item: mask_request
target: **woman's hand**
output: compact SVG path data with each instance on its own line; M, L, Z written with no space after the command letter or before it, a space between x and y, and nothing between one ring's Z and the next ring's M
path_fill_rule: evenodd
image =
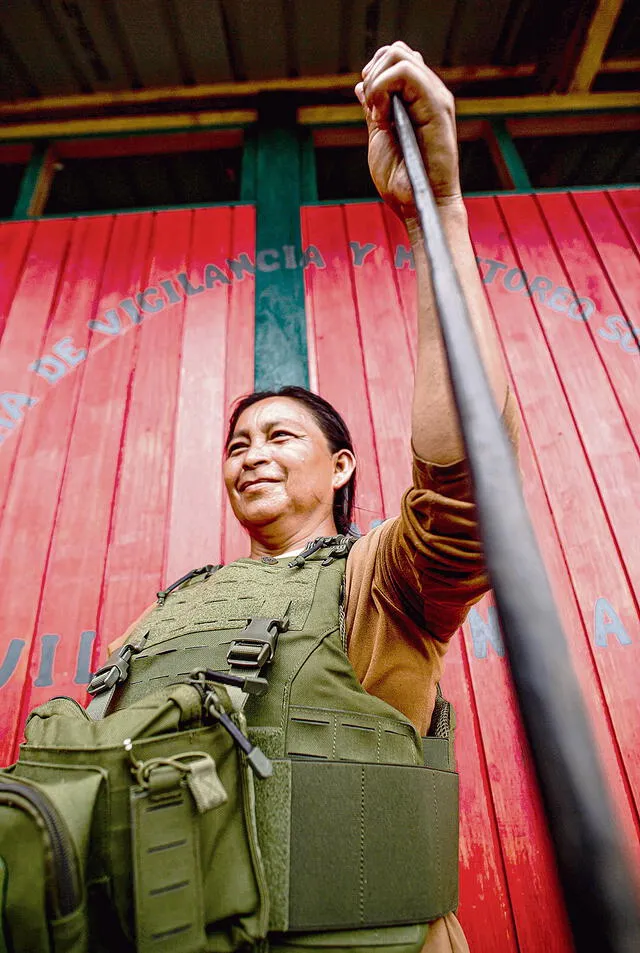
M356 95L363 107L369 134L368 160L372 178L383 200L403 219L412 220L416 215L411 186L394 130L390 93L398 93L406 106L412 121L425 166L437 204L442 206L461 203L454 103L453 96L435 73L426 66L421 55L399 41L378 50L362 72L363 80L355 88Z

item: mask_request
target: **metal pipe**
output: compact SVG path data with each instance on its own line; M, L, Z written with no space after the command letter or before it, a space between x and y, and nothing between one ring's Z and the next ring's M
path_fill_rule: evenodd
M525 729L528 737L554 847L558 871L577 953L638 953L640 949L640 915L634 890L634 879L622 847L610 799L598 761L577 679L572 668L565 639L522 494L515 458L492 395L468 313L466 302L445 238L411 122L398 96L392 97L395 125L415 198L457 407L472 479L483 546Z

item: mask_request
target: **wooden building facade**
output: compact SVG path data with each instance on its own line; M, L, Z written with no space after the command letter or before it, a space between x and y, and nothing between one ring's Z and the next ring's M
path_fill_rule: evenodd
M0 750L3 764L14 758L27 711L56 693L83 699L90 672L113 640L164 586L197 565L227 561L246 552L246 539L229 513L220 474L225 424L231 401L254 388L294 382L313 387L343 412L355 438L360 473L356 520L360 532L395 514L410 477L409 412L415 352L415 275L403 226L366 190L363 125L346 97L366 52L397 33L422 48L457 91L463 174L475 251L522 418L521 461L525 494L553 587L632 864L640 872L640 535L640 193L633 185L638 169L637 31L628 3L567 3L574 20L522 3L497 2L489 24L471 3L437 5L442 22L415 3L306 4L263 2L251 20L247 4L145 3L29 3L0 13L3 50L0 155L4 176L0 233ZM474 953L568 953L571 947L548 838L491 597L475 608L451 645L443 688L458 710L457 756L461 778L461 918ZM555 41L543 46L544 22L557 24ZM268 22L274 42L259 42Z

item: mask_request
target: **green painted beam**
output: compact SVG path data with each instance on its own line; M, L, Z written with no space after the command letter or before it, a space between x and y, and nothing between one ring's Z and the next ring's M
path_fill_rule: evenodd
M41 213L40 209L34 209L34 204L37 200L37 194L42 186L42 181L49 158L48 154L49 144L45 139L41 141L34 143L32 155L23 173L18 195L13 211L13 219L24 219Z
M295 103L285 94L265 94L260 100L258 125L255 132L256 267L255 300L255 389L268 389L292 384L308 387L309 383L300 217L300 207L304 199L315 195L315 172L309 153L312 146L310 131L297 128L295 122ZM251 192L251 157L247 156L247 186L242 189L243 197Z
M504 119L491 119L490 124L496 143L501 155L506 169L512 181L514 189L523 190L532 190L532 185L525 166L514 142L508 130Z

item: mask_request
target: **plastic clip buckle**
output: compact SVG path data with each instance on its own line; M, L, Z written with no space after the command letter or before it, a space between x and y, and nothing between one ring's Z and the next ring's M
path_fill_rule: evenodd
M283 620L256 618L250 620L242 633L242 637L231 644L227 654L227 663L233 668L239 668L260 669L273 659L279 634L288 628L288 619Z

